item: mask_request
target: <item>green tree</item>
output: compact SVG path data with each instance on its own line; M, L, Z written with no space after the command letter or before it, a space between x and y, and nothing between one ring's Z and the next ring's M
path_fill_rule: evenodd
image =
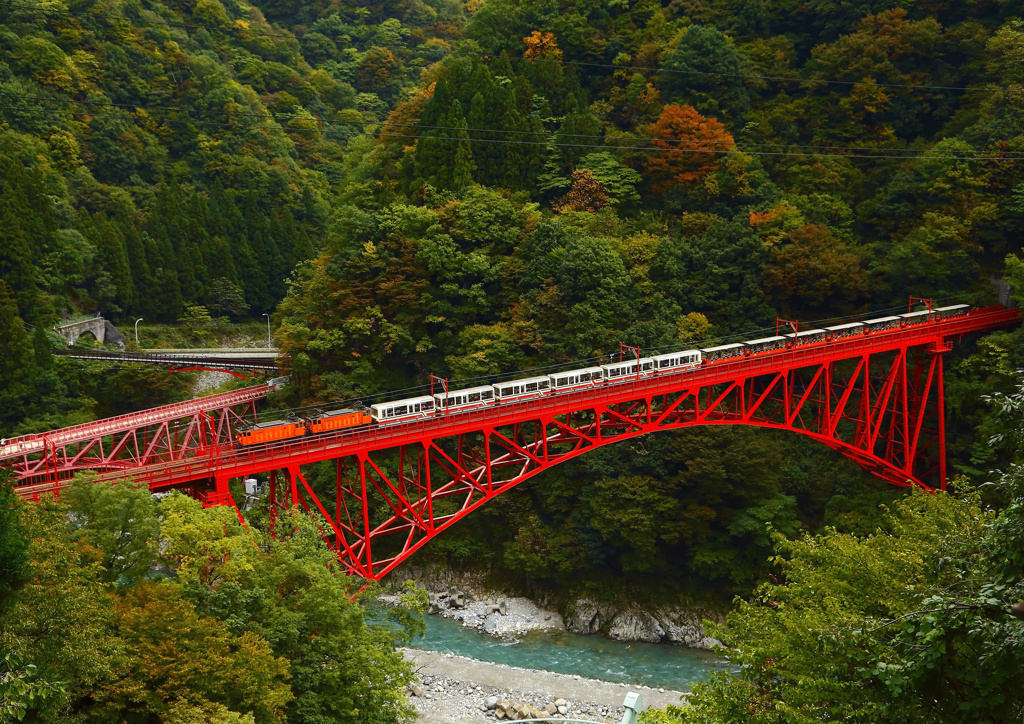
M461 104L456 100L447 118L447 125L452 128L448 132L452 140L448 141L452 148L451 155L450 189L456 192L461 192L473 182L473 172L476 167L474 161L473 152L467 130L467 123L463 115Z
M103 571L100 580L121 585L128 585L146 576L156 561L160 527L156 514L156 505L147 486L130 480L119 481L112 485L96 483L94 474L79 474L65 494L71 518L69 537L77 544L86 544L95 548L100 553L99 562Z
M23 721L30 713L41 721L53 720L59 715L65 701L66 691L62 684L50 682L41 678L36 666L27 662L17 654L7 653L0 663L0 718L4 721Z
M337 571L337 555L325 546L314 521L293 512L287 524L279 523L276 540L258 529L243 530L231 508L205 508L184 495L172 495L161 506L164 519L165 557L174 564L186 596L202 614L224 621L235 636L257 636L271 643L274 655L288 661L293 701L285 708L289 723L392 724L411 713L402 688L411 682L412 669L392 647L396 641L407 640L400 629L368 623L360 606L351 600L351 581ZM410 605L425 607L425 597L419 596Z
M613 156L607 152L599 152L585 155L579 162L579 168L590 170L594 178L605 190L612 205L631 204L638 202L640 197L636 190L636 185L642 182L642 177L633 169L623 165Z
M35 370L35 353L28 335L20 318L15 300L6 281L0 278L0 352L0 382L7 392L14 392L13 385L30 377Z
M28 552L29 544L18 516L17 508L18 504L13 488L12 475L6 467L0 470L0 617L8 606L13 595L29 580L29 557Z
M199 336L206 333L204 329L211 325L213 320L205 306L194 304L189 304L185 306L185 312L178 318L178 322L188 328L193 335Z
M731 40L715 27L708 25L691 25L683 34L668 56L658 76L658 82L664 90L666 101L681 102L695 107L704 114L718 114L719 109L726 112L735 120L749 108L749 99L742 74L740 53Z
M211 301L210 305L215 315L219 317L222 312L235 316L243 316L248 309L242 288L238 285L222 276L212 281L207 290L207 294Z
M979 495L966 488L959 495L917 493L893 506L882 529L862 538L830 531L793 541L775 536L782 582L763 585L741 603L718 633L728 643L731 660L742 667L739 674L722 674L696 688L686 707L651 714L648 722L779 722L831 720L925 722L1016 722L1024 705L1024 677L1018 645L1024 624L1010 608L1024 593L1024 578L1018 546L1024 529L1018 475L1013 473L1002 478L1013 503L998 516L981 508Z

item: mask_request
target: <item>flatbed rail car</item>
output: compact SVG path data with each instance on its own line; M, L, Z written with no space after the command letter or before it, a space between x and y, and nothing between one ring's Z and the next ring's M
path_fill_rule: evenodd
M673 374L703 365L723 363L739 357L770 354L795 346L826 344L858 335L879 333L889 329L925 324L968 314L971 305L958 304L872 319L699 349L692 349L566 371L404 399L372 404L368 410L353 408L317 413L305 419L263 422L241 431L235 438L240 445L255 445L310 434L319 434L372 424L383 425L441 414L456 414L483 406L499 405L509 401L559 394L584 387L612 384L654 375Z

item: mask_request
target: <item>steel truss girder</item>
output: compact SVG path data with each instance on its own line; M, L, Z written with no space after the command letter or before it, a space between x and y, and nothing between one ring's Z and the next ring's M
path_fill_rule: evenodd
M259 386L173 405L48 433L12 438L3 445L3 462L12 469L19 486L43 484L42 488L58 489L82 470L108 472L129 471L150 466L209 456L232 446L235 429L257 421L257 405L266 395L266 386Z
M455 414L355 429L248 448L205 442L221 440L234 420L225 403L209 421L195 410L185 433L187 455L159 460L161 428L144 440L150 459L123 452L137 450L140 425L108 437L96 433L92 448L76 449L77 465L89 467L89 455L108 466L99 481L131 476L155 489L184 488L208 504L230 504L229 479L270 472L271 528L281 508L299 506L320 520L321 530L349 572L366 578L379 579L441 532L503 492L549 468L601 446L645 434L697 425L740 424L801 433L839 452L879 478L894 484L942 488L946 479L942 354L952 348L953 337L1019 322L1019 311L992 307L955 318L714 363L710 365ZM17 491L25 498L60 489L62 480L47 477L44 470L40 482L23 481ZM307 482L302 465L335 460L333 490L319 478Z
M522 419L503 425L484 425L446 435L426 435L397 446L364 450L335 459L334 505L322 501L294 466L288 476L304 483L298 500L320 520L327 539L350 574L378 580L439 534L497 496L549 468L604 445L651 433L701 425L738 424L802 433L839 452L883 480L900 486L945 487L945 481L937 444L942 419L941 354L914 355L900 347L885 355L868 355L705 384L688 385L674 391ZM282 504L272 491L272 510ZM305 505L306 496L316 505Z

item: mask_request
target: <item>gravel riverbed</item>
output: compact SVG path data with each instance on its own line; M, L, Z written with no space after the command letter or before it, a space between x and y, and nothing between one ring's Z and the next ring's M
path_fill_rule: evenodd
M414 665L418 679L409 693L418 715L418 724L475 724L488 721L493 722L513 718L502 712L505 703L519 708L530 707L538 715L547 707L546 715L558 718L581 718L611 724L622 720L624 696L630 691L640 693L646 707L663 707L669 704L678 704L685 693L636 685L617 684L570 675L507 666L450 654L412 649L403 649L404 656ZM512 714L517 719L527 718Z

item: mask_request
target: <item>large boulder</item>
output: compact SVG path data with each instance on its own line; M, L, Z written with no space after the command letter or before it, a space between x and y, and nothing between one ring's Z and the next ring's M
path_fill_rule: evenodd
M640 611L626 611L618 614L613 620L608 633L610 638L626 641L639 641L653 643L661 642L667 634L655 617Z
M715 646L721 645L719 641L707 635L702 622L706 619L721 621L721 614L701 609L684 608L673 606L658 608L654 615L665 632L666 638L669 642L700 649L710 649Z
M121 349L126 348L126 339L122 333L108 320L104 320L104 330L105 344L114 345Z
M600 604L587 599L580 599L570 606L567 612L565 623L566 630L579 634L591 634L596 633L614 617L616 613L615 607L607 604Z

